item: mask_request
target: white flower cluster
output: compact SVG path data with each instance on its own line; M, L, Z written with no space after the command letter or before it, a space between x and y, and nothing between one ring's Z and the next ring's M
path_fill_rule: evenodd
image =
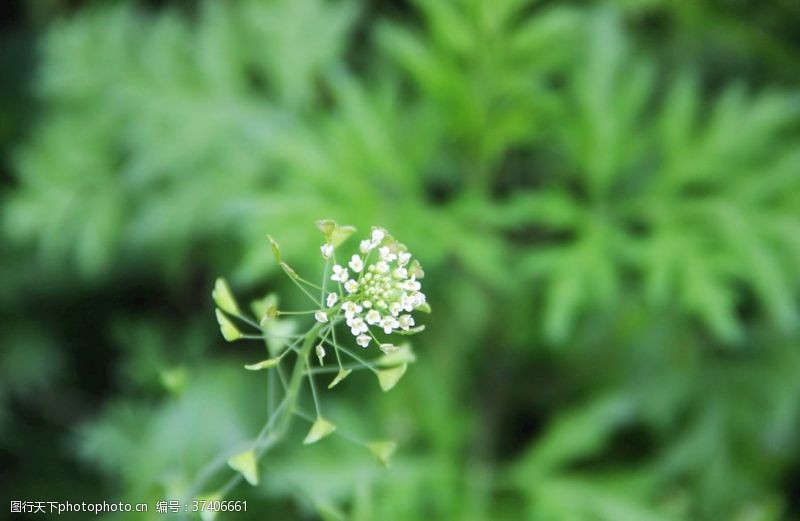
M330 292L326 300L328 311L317 311L317 321L324 322L341 311L351 332L360 346L367 347L374 337L369 326L375 326L390 334L398 330L407 331L416 324L410 312L426 304L425 294L420 291L421 285L417 278L423 274L417 262L413 261L403 245L396 242L382 229L374 228L369 239L360 242L360 254L354 254L345 268L338 264L333 265L331 280L339 283L344 291L340 293ZM333 253L323 245L322 250L323 257L329 259Z

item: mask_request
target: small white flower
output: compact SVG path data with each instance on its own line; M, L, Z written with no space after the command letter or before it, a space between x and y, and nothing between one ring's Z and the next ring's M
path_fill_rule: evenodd
M366 333L368 330L368 326L361 317L357 317L352 319L349 323L351 329L351 333L356 336L362 333Z
M360 242L360 246L359 248L362 254L365 254L374 248L374 247L370 240L366 239Z
M397 259L397 255L391 252L390 248L386 246L379 248L380 259L386 262L391 262Z
M363 307L366 308L371 308L372 306L372 304L370 300L364 300L362 303Z
M410 295L404 293L401 298L400 303L403 309L408 312L412 311L415 305L415 299Z
M321 249L322 257L327 260L331 258L334 249L332 244L331 243L327 243L322 245L320 249Z
M383 230L379 229L373 229L371 237L371 241L373 245L373 247L379 245L383 240L385 238L385 234Z
M410 261L411 255L410 253L406 252L400 252L398 255L398 265L400 266L404 266Z
M398 268L394 270L393 275L395 278L401 279L405 279L408 275L408 273L406 269L401 267L398 267Z
M332 292L327 296L326 303L328 307L333 307L336 303L338 300L338 295Z
M358 283L355 279L351 279L346 282L345 281L344 287L347 292L351 294L357 291L358 287Z
M415 307L420 306L422 306L426 301L426 297L423 293L419 292L418 292L413 295L414 303Z
M333 266L333 270L334 274L331 277L332 280L337 281L343 283L347 281L349 276L348 270L337 264Z
M386 334L391 334L394 328L399 327L399 322L393 316L387 316L382 319L380 324Z
M390 269L388 263L384 261L378 261L374 266L377 273L383 274L387 273Z
M396 302L392 302L389 306L390 313L394 316L397 316L403 309L403 308L400 303Z
M317 310L319 311L316 311L314 316L317 322L323 323L328 322L328 318L327 313L321 310Z
M368 312L365 316L365 318L368 324L373 325L377 324L381 321L381 317L379 312L378 311L373 309Z
M346 318L352 318L356 314L362 311L362 307L354 302L352 301L347 301L342 304L341 309L344 311Z
M403 330L407 330L411 327L416 323L411 315L406 314L399 316L398 321L400 326Z
M354 254L351 259L349 263L350 268L356 273L360 273L363 268L363 261L359 255Z
M326 353L324 348L322 344L318 344L316 347L316 354L318 358L320 365L323 365L323 360L325 356Z
M369 344L371 340L370 336L365 334L361 334L356 337L356 341L361 347L366 348Z
M403 284L403 289L412 292L417 291L421 288L421 284L417 281L413 275L410 279L406 280Z

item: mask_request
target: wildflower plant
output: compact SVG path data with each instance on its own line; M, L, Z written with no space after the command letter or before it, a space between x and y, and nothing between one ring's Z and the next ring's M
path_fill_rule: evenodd
M209 497L216 500L222 498L243 479L255 486L259 481L258 462L265 452L283 440L294 418L299 418L312 423L302 443L314 443L335 432L369 450L386 466L397 445L392 441L365 441L341 430L322 413L318 377L324 374L333 375L325 387L332 390L355 370L368 370L375 375L382 391L389 391L397 384L416 357L408 342L400 343L396 338L421 332L425 326L415 324L414 311L431 312L420 282L424 273L418 261L383 228L373 227L369 236L359 243L358 251L340 262L337 258L337 250L356 230L351 226L341 226L331 220L321 220L316 223L325 238L319 250L324 264L320 283L316 284L302 277L284 261L278 243L268 236L276 262L299 290L312 304L308 310L285 310L280 308L277 295L271 294L252 303L253 316L248 316L239 305L225 280L218 279L212 294L216 307L216 316L223 338L228 341L261 340L266 344L268 358L244 366L249 371L266 371L269 384L268 417L257 437L243 450L221 456L200 473L189 491L188 498L197 497L209 480L227 465L238 472L223 487ZM307 385L315 405L313 412L303 410L300 398ZM297 326L304 316L308 319L306 333L296 334Z

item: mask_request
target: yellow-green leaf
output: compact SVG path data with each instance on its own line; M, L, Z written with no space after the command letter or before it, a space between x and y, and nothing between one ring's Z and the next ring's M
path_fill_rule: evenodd
M290 336L296 332L298 323L296 320L290 319L273 318L262 322L262 326L266 334L266 342L270 356L275 356L283 351L291 342Z
M188 378L188 373L185 367L181 366L171 368L167 368L160 370L159 374L161 383L165 389L174 394L177 394L181 392L185 389Z
M393 388L404 374L407 368L407 364L405 364L389 369L378 370L378 374L377 374L381 389L386 392Z
M335 425L320 417L314 422L314 423L303 441L303 444L312 444L327 436L336 429Z
M328 386L329 390L335 386L347 377L352 371L352 369L340 369L335 378L331 382Z
M269 316L269 310L274 308L277 312L278 300L278 296L274 293L269 293L264 297L251 302L251 309L256 317L260 319Z
M202 521L212 521L216 518L217 512L216 510L209 509L205 509L200 511L200 516ZM196 499L199 501L205 501L206 504L221 500L223 496L219 493L209 494L210 495L198 496Z
M247 482L254 486L256 486L259 482L259 477L256 456L254 450L248 450L229 458L227 462L231 468L241 473Z
M417 279L420 279L424 278L424 272L419 262L415 258L411 263L410 267L408 269L408 273L413 276Z
M326 239L330 239L330 238L337 226L336 221L329 219L322 219L324 220L319 220L315 223L319 230L322 232Z
M426 313L430 314L432 311L430 305L426 302L421 305L415 308L417 310Z
M234 341L242 337L242 334L234 324L218 307L216 310L216 316L223 338L229 342Z
M245 365L246 369L254 371L266 369L274 367L278 365L281 360L278 358L270 358L254 364Z
M216 305L223 310L234 315L239 315L240 311L237 303L225 279L221 278L216 278L215 286L212 292L212 297Z
M398 445L392 441L377 441L375 442L370 442L366 444L369 449L379 460L387 469L390 464L390 459L396 450Z
M356 230L356 228L352 226L337 226L331 234L330 239L331 244L335 247L337 247L351 236Z
M272 252L277 263L280 264L282 260L281 254L279 246L275 240L269 235L266 236L269 241L271 246Z
M385 354L375 359L374 363L381 367L394 367L403 364L412 363L416 361L416 356L408 343L404 343L395 350L393 352Z

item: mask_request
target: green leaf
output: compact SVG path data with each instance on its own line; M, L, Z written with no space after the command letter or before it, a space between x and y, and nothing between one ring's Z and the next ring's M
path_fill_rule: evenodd
M262 320L265 318L271 318L277 315L278 304L279 300L277 294L273 293L269 293L263 298L252 301L251 308L255 316ZM274 309L274 313L270 311Z
M387 353L375 359L374 364L383 367L394 367L403 364L412 363L416 361L416 356L408 343L405 343L397 347L393 352Z
M397 448L397 443L390 441L377 441L367 443L366 445L369 449L379 460L386 468L389 468L391 455L392 456Z
M278 316L278 309L274 306L269 307L263 317L260 319L259 324L262 328L267 328L273 319Z
M227 462L231 468L241 473L247 482L254 486L258 485L259 479L257 461L255 452L251 449L229 458Z
M331 382L328 386L328 389L331 389L347 377L352 371L352 369L340 369L335 378Z
M270 235L267 235L267 239L269 240L274 258L278 264L282 264L282 258L279 245L277 243Z
M225 279L221 278L217 278L215 284L214 290L212 292L212 297L216 305L223 310L228 313L236 315L240 315L240 310L236 301L235 300Z
M199 496L196 498L198 501L213 502L222 500L222 495L219 493L207 494L209 495ZM202 521L212 521L216 518L217 514L217 510L211 510L207 509L200 512L200 516Z
M333 233L337 226L336 220L328 219L323 219L321 220L317 220L315 224L325 237L329 241Z
M413 259L408 269L409 275L413 276L417 279L424 279L425 274L419 262L415 259Z
M316 221L316 225L325 237L327 242L333 245L334 249L346 240L356 231L355 227L347 225L343 226L339 226L334 220L328 219Z
M161 383L165 389L174 394L178 394L184 390L186 386L188 378L188 373L185 367L180 366L178 367L162 369L159 373Z
M215 312L218 323L219 323L221 332L224 339L230 342L237 340L242 337L242 334L234 324L218 307Z
M431 306L426 302L421 305L415 308L417 310L426 313L430 314L432 311Z
M632 421L636 413L636 399L632 396L621 394L608 394L596 398L585 404L568 409L553 420L547 429L530 447L527 452L520 460L515 471L519 482L531 486L541 481L542 477L566 467L571 463L594 456L603 450L615 432Z
M250 364L243 366L248 370L255 371L272 368L277 366L280 362L280 358L270 358L254 364Z
M311 444L316 442L329 435L336 429L335 425L320 417L314 422L314 423L303 441L303 444Z
M331 235L330 241L335 248L337 247L351 236L356 230L356 228L352 226L337 226Z
M405 364L389 369L378 370L377 374L380 386L383 391L386 392L394 388L407 369L407 364Z

